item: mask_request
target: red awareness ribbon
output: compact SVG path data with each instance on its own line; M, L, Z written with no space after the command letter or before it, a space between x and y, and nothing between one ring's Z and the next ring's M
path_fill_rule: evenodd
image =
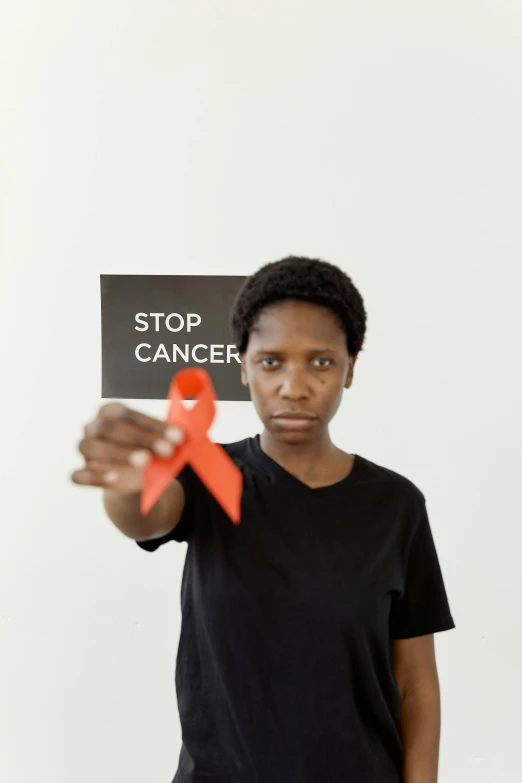
M181 445L176 446L171 458L163 458L155 455L144 471L144 481L140 502L141 514L146 515L179 472L188 463L235 524L240 523L241 501L243 485L243 476L239 468L220 445L209 440L207 432L215 416L215 406L216 394L209 374L203 368L186 368L176 373L172 379L169 390L168 397L171 401L166 421L170 424L181 427L185 434L185 439ZM182 404L182 398L195 398L197 403L188 411Z

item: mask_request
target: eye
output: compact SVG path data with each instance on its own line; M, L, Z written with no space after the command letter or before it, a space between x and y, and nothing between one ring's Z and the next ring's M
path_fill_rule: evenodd
M333 360L330 359L326 357L316 357L318 358L314 361L323 361L330 362L330 364L334 364ZM323 367L327 365L322 365Z
M331 365L335 363L332 359L325 357L317 357L314 361L325 362L329 362ZM277 363L278 360L273 357L264 357L259 361L263 365L264 362L273 362ZM265 364L264 367L272 368L276 365L272 364ZM327 367L327 364L323 364L319 367Z

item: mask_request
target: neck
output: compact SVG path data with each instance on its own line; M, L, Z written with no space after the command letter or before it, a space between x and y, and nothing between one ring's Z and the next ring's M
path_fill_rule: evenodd
M295 442L286 441L281 438L276 438L270 431L265 429L260 436L261 449L269 456L288 470L300 476L304 479L313 479L320 476L332 465L333 461L339 457L339 450L331 441L328 430L324 431L317 439L305 441L300 441L296 438Z

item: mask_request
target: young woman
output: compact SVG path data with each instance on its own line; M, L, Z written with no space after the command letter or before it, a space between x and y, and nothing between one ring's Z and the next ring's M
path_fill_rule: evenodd
M80 450L86 456L89 481L81 470L72 480L105 487L105 507L112 521L149 553L171 540L188 542L182 586L182 624L176 670L176 684L183 742L174 783L436 783L440 732L440 699L433 634L454 627L422 490L405 477L362 456L345 452L333 443L328 427L353 379L355 362L365 340L366 316L362 297L347 274L323 260L291 257L266 265L247 279L236 300L230 322L242 362L241 376L263 425L262 433L222 446L244 473L241 524L234 526L191 468L186 466L145 521L138 513L140 453L146 460L160 434L176 441L180 432L166 432L162 423L118 405L106 406L86 431Z

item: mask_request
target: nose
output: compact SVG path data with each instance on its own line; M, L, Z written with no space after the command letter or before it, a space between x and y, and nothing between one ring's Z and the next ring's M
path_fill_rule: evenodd
M300 400L309 397L309 386L305 371L299 368L290 368L285 371L283 380L281 386L280 392L283 399Z

